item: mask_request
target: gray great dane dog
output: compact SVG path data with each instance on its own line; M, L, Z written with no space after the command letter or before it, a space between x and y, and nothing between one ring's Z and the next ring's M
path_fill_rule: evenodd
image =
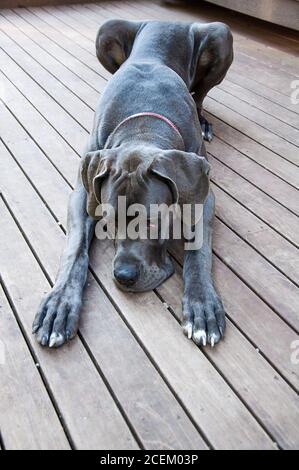
M222 303L215 289L211 273L212 261L211 239L214 210L214 197L209 187L209 170L203 138L211 140L211 127L202 115L203 99L211 88L222 81L233 59L232 36L228 26L217 22L208 24L153 21L136 22L111 20L101 26L96 39L97 58L113 76L104 90L98 105L88 146L80 167L77 184L69 200L67 243L54 287L41 303L33 324L33 332L42 346L59 347L77 334L83 290L87 276L89 260L88 251L94 234L96 207L101 203L110 203L114 208L118 195L127 196L128 204L141 203L147 208L152 204L188 204L203 203L203 243L201 249L185 251L183 272L184 284L182 328L186 336L200 345L216 344L225 332L225 316ZM155 288L174 272L165 240L130 240L116 237L113 273L116 284L124 290L139 292Z

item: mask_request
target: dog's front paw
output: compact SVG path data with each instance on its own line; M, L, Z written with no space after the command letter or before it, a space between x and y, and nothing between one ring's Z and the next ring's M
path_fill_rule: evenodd
M67 285L59 288L55 287L52 290L42 301L33 323L32 332L37 335L37 341L43 346L58 347L73 338L76 334L78 329L79 317L81 305L81 299L76 291L72 286Z
M206 346L207 342L213 347L224 336L225 326L225 314L222 302L215 290L213 286L207 286L204 290L193 285L192 287L186 288L183 299L183 312L182 327L185 334L189 339L193 339L196 344Z

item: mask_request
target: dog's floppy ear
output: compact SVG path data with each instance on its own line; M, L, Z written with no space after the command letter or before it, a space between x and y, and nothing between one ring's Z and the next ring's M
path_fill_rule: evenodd
M203 204L209 190L209 174L210 166L205 157L200 156L194 153L175 150L168 150L162 152L155 158L150 167L151 171L159 177L163 178L170 187L174 196L174 203L178 203L181 207L185 204Z
M143 22L120 20L108 20L99 29L96 40L96 54L101 64L111 73L115 73L121 65L130 55L137 32L140 28Z
M87 212L90 216L94 218L98 218L96 215L96 209L101 202L101 184L109 172L108 160L104 155L104 151L96 151L87 153L82 159L80 171L81 171L81 178L84 186L87 193Z

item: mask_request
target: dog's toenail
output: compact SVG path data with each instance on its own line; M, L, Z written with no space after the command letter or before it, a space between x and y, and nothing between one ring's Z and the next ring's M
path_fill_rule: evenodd
M50 348L54 347L54 346L56 343L57 336L56 333L52 333L51 337L50 338L49 346Z
M186 335L188 339L191 339L192 337L193 328L192 323L188 322L187 323L183 323L182 326L184 334Z
M201 344L203 344L203 346L206 346L206 334L205 330L199 330L194 333L193 334L193 338L196 343L200 345Z

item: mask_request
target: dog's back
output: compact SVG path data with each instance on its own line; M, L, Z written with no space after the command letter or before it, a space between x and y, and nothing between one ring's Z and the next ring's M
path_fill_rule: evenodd
M201 139L200 125L198 119L196 106L187 86L187 73L190 68L183 64L188 53L191 62L193 46L190 42L189 34L190 24L186 23L172 23L156 21L144 23L132 23L134 28L139 27L132 45L127 33L126 51L119 41L111 42L110 36L105 37L107 27L113 31L116 22L108 22L100 29L97 39L97 54L99 59L106 68L114 73L103 93L98 108L99 124L101 128L101 121L109 122L109 126L105 125L105 132L110 133L115 126L128 115L146 111L159 113L170 117L176 122L182 123L181 131L187 142L196 143L195 148ZM118 35L123 32L118 30Z

